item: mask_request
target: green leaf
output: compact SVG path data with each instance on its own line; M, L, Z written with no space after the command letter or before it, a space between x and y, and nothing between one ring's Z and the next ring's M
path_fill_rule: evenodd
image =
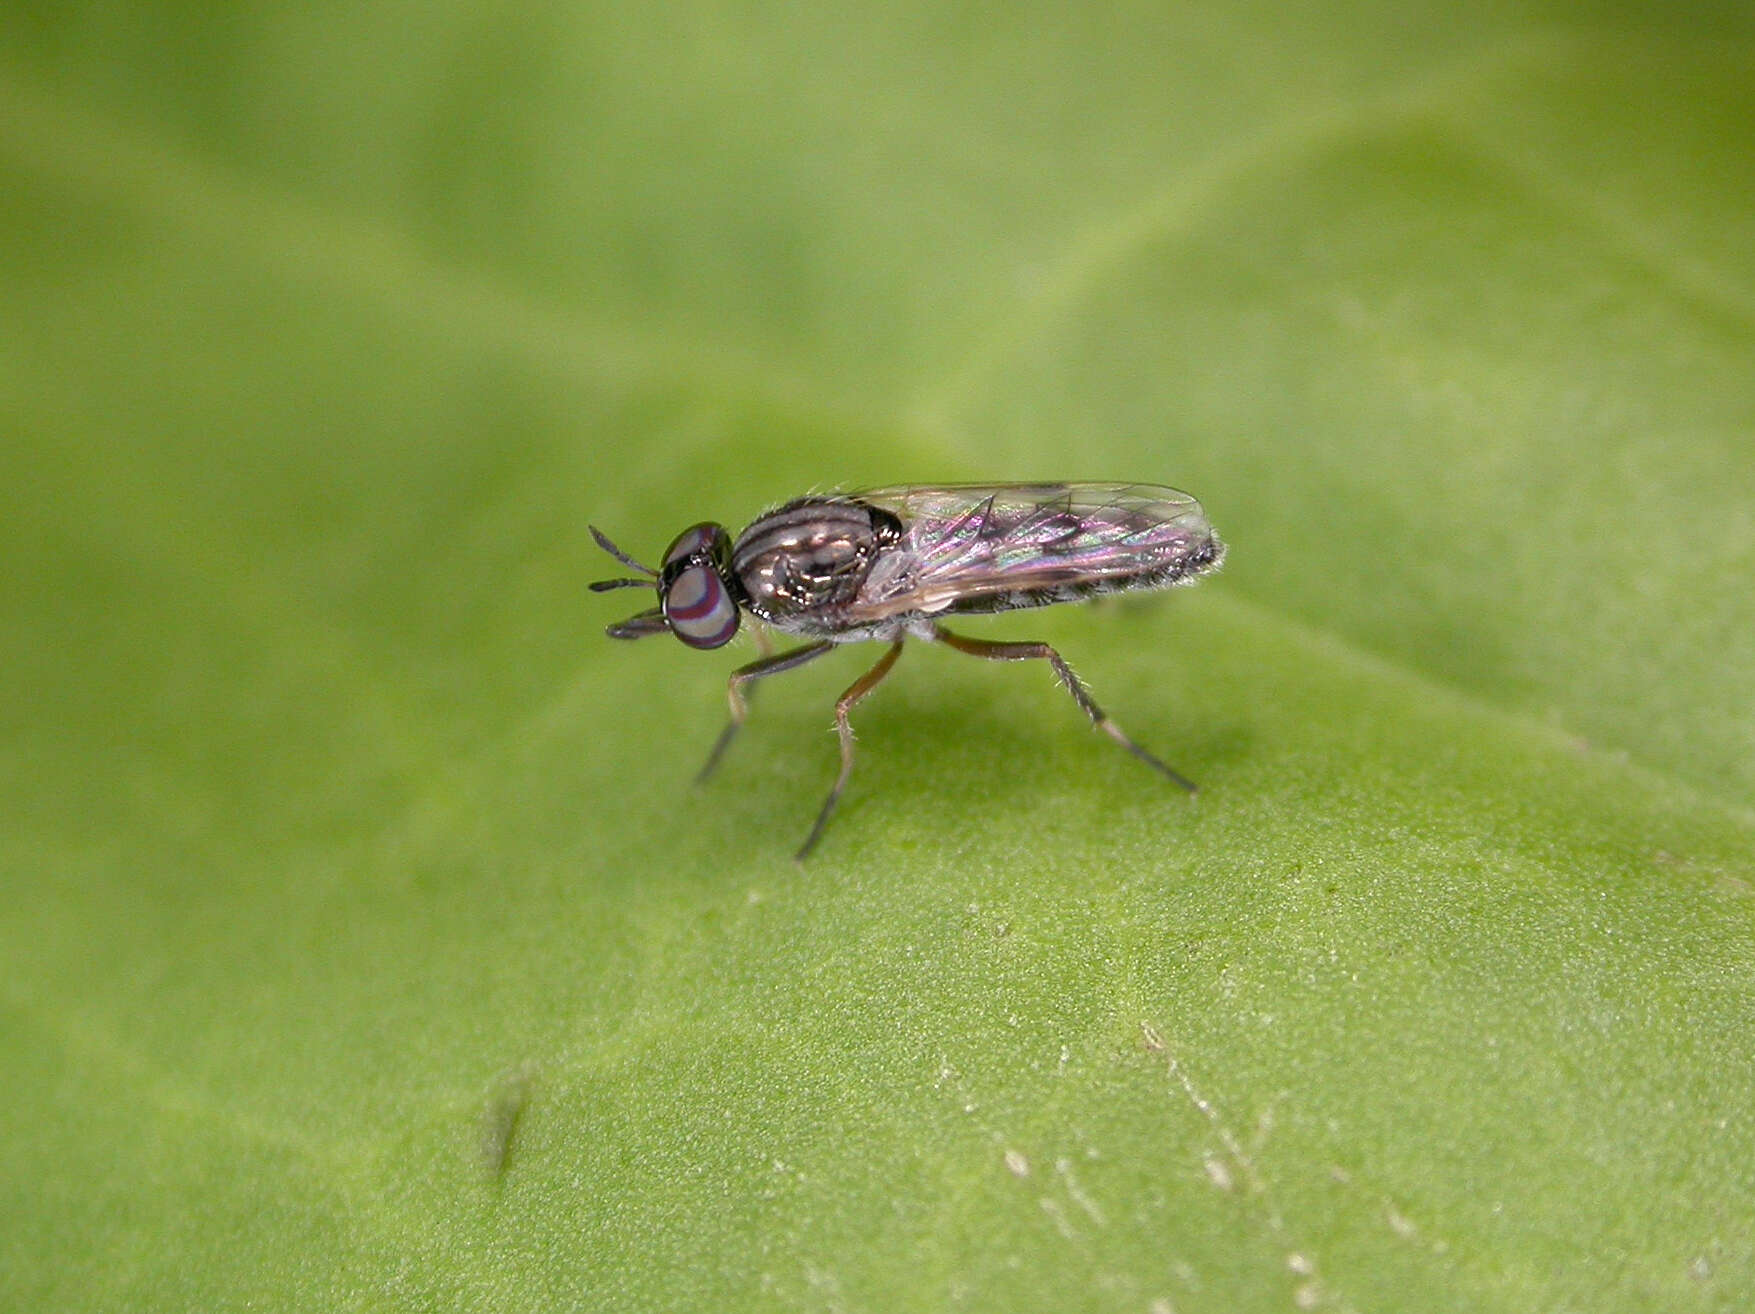
M0 1307L24 1309L1588 1310L1735 1310L1755 1302L1755 166L1755 30L1745 6L1340 6L720 6L13 7L0 22L0 678L5 682L0 925ZM717 779L691 791L738 656L605 640L632 595L584 592L609 566L588 521L647 559L692 520L733 523L814 486L975 478L1138 478L1196 491L1233 549L1223 575L1167 599L1005 616L970 632L1054 642L1129 732L1203 783L1191 804L1091 732L1047 675L916 644L859 714L859 768L812 862L789 860L836 768L829 704L878 652L858 647L769 684Z

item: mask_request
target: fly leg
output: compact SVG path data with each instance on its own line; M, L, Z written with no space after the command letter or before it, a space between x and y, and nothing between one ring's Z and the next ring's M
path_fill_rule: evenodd
M934 638L957 650L981 658L1000 661L1040 659L1048 661L1061 682L1081 709L1088 715L1096 727L1129 752L1190 793L1196 790L1195 784L1133 741L1097 704L1085 686L1053 647L1043 642L998 642L973 639L954 634L934 625Z
M835 645L827 641L820 641L777 654L767 653L757 660L735 670L729 678L727 689L730 708L730 718L714 745L707 760L695 778L696 783L704 782L716 767L747 715L747 701L741 687L754 680L796 668L831 650Z
M795 860L801 863L816 845L850 777L854 755L854 739L849 719L850 709L875 688L894 665L902 649L902 640L897 639L875 665L841 695L836 704L836 726L840 742L841 767L836 782L824 802L807 838L795 855Z

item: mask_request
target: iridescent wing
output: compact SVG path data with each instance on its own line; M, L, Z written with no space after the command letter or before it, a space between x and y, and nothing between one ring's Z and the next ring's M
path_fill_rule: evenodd
M906 616L991 611L1074 600L1100 593L1166 586L1217 566L1224 550L1195 498L1171 488L1143 484L1067 483L996 485L900 486L861 491L848 496L894 514L903 524L903 537L874 563L846 619L861 625Z

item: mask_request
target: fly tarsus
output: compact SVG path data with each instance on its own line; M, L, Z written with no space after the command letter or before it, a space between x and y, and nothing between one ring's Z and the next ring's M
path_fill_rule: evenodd
M983 659L1001 661L1046 660L1076 703L1087 715L1095 726L1131 754L1189 793L1197 792L1194 783L1134 741L1098 705L1087 688L1053 647L1044 642L997 642L967 638L935 625L934 638L961 652Z
M777 654L768 654L734 671L729 678L727 688L730 717L717 739L706 761L694 779L697 784L706 781L716 768L747 715L748 703L742 687L755 680L796 668L830 651L835 645L825 639Z
M841 767L834 785L824 802L806 839L795 855L795 861L802 863L816 845L850 777L854 758L854 740L849 717L850 710L879 684L894 665L902 650L903 640L894 640L880 660L842 694L836 704L836 726L840 745Z

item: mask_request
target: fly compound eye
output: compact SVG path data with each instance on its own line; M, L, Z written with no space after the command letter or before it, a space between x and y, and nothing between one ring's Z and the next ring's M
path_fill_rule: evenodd
M685 644L700 649L716 648L730 641L740 624L738 603L726 581L731 552L730 536L723 526L703 522L683 531L666 551L661 567L660 591L663 613L672 632Z
M708 521L685 529L672 543L665 553L660 566L661 572L691 558L704 557L719 566L729 562L731 546L729 534L723 526Z
M710 649L725 645L738 631L741 616L736 602L712 563L696 558L672 576L667 570L662 596L663 612L670 629L679 640L694 648Z

